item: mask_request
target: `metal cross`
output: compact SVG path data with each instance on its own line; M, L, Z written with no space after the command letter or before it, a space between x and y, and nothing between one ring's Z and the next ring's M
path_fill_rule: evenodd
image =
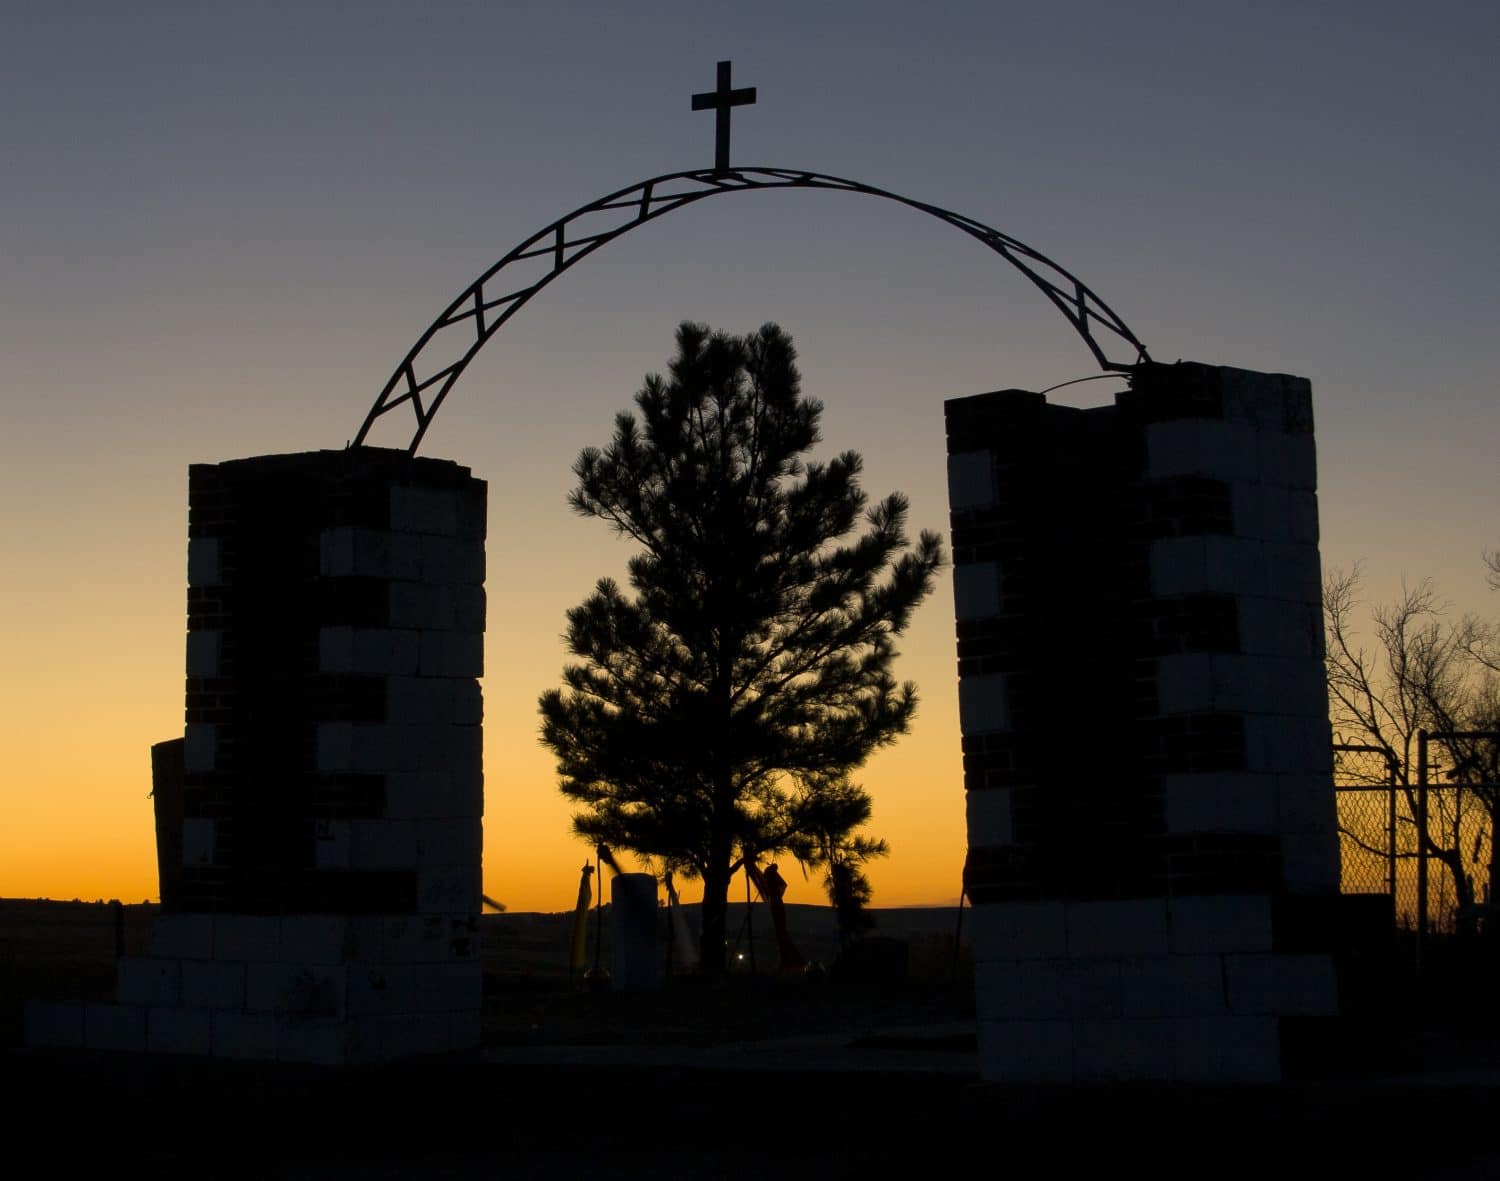
M715 173L727 173L730 169L730 111L733 106L753 104L756 100L756 88L752 87L735 90L731 88L731 61L719 61L717 65L716 90L692 95L692 107L694 111L714 109L716 113Z

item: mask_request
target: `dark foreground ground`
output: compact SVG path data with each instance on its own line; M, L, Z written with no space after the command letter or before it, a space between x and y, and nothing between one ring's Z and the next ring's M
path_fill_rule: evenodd
M649 996L583 992L556 969L567 926L545 916L499 916L486 934L485 1048L478 1055L381 1067L326 1069L32 1050L16 1045L13 1002L22 994L99 995L111 976L112 928L100 940L91 911L33 913L0 905L10 955L0 987L12 1001L10 1035L0 1040L0 1179L109 1172L159 1178L552 1178L596 1173L609 1178L966 1176L1212 1178L1500 1178L1500 1049L1493 1024L1448 1011L1371 1030L1372 1049L1335 1076L1274 1086L997 1086L976 1081L970 985L951 941L924 950L922 933L912 930L912 970L903 980L774 979L762 954L759 976L741 975L712 990L682 979ZM142 914L127 915L126 944L137 943Z
M1253 1087L1001 1087L925 1073L758 1072L625 1066L508 1066L469 1060L338 1071L235 1066L183 1061L9 1052L0 1061L7 1085L0 1163L7 1177L70 1176L98 1170L156 1177L396 1178L573 1177L592 1172L613 1178L814 1176L833 1177L969 1174L1039 1177L1276 1178L1289 1176L1459 1178L1500 1177L1495 1086L1347 1082Z

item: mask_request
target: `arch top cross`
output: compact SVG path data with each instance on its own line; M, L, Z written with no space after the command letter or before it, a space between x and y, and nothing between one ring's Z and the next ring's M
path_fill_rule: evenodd
M730 170L730 125L731 109L736 106L754 104L757 99L756 87L733 89L731 82L732 63L726 60L717 62L716 90L692 95L692 111L711 109L716 111L715 174L724 174Z
M436 412L475 355L523 306L566 270L626 232L700 200L734 192L776 190L819 190L870 196L898 203L937 219L966 234L1021 272L1070 323L1103 371L1129 372L1150 359L1144 344L1094 291L1063 266L1022 242L974 218L862 182L803 169L730 166L730 115L733 107L756 102L756 87L733 88L730 61L717 62L717 89L692 95L692 109L716 111L715 167L660 175L612 192L554 221L519 243L463 290L427 328L386 382L350 446L364 446L378 420L403 407L416 419L406 450L414 455Z

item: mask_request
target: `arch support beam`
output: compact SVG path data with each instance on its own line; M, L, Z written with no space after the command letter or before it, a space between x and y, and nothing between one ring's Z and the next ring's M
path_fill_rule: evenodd
M638 226L705 198L741 191L791 188L839 191L888 199L934 217L973 237L1024 274L1070 322L1103 370L1127 371L1150 359L1145 347L1108 305L1069 271L1027 245L973 218L860 182L808 171L772 168L742 168L728 171L692 170L648 179L600 198L555 221L517 245L465 289L425 331L398 366L365 417L352 446L362 446L378 419L406 407L414 421L408 452L415 453L431 421L470 361L504 324L554 279L602 246ZM1128 359L1112 360L1109 350L1126 349Z

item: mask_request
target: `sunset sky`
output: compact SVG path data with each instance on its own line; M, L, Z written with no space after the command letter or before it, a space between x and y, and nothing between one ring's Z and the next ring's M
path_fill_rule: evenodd
M263 453L343 447L406 349L454 296L513 245L572 208L649 176L712 164L713 116L689 110L723 57L760 101L734 113L734 164L809 169L857 179L973 216L1048 254L1089 282L1161 360L1191 359L1310 377L1318 422L1324 568L1362 562L1372 601L1429 574L1455 609L1500 614L1478 559L1500 541L1495 388L1500 8L1490 3L706 3L8 3L0 9L0 620L0 896L155 898L148 745L182 733L187 465ZM490 481L485 890L515 910L567 909L584 856L537 735L536 696L558 682L564 612L630 555L604 526L565 507L578 449L604 442L646 373L664 368L682 318L742 333L774 319L797 341L806 392L825 401L823 452L862 451L868 492L907 491L913 528L946 528L942 400L995 388L1042 388L1098 371L1069 326L1020 275L960 233L900 206L847 194L768 192L708 200L631 233L563 276L494 338L454 391L421 448ZM905 637L897 673L921 687L914 731L862 772L892 856L872 870L878 906L955 900L964 848L951 592L946 576ZM1074 405L1109 401L1110 381L1060 391ZM792 869L789 902L822 900Z

